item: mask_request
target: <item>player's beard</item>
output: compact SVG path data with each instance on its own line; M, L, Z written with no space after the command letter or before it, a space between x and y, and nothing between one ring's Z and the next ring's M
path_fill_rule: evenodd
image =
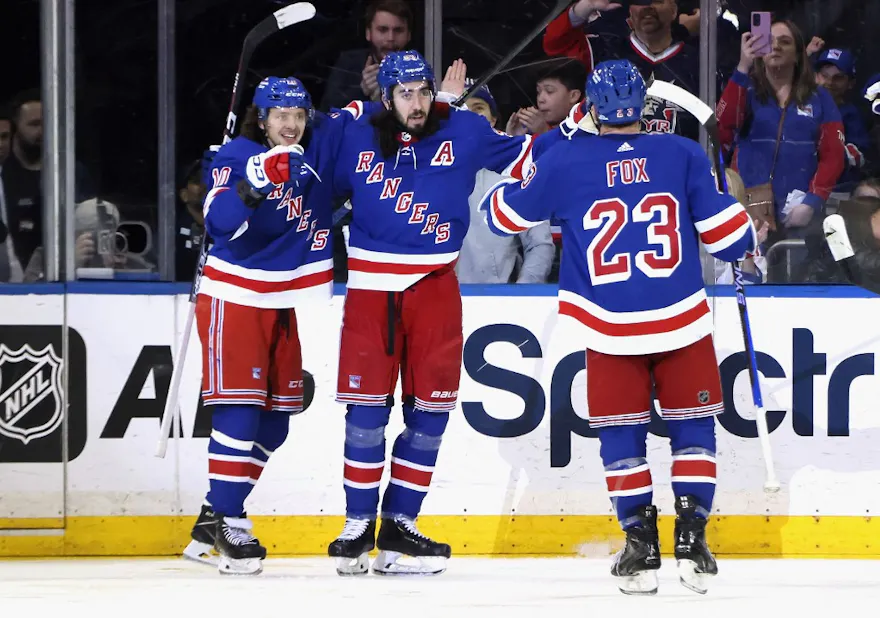
M377 136L382 153L386 159L394 156L400 146L398 135L402 133L408 133L417 139L421 140L437 132L440 127L440 121L437 111L432 106L426 113L425 123L416 131L409 129L401 120L395 108L382 110L371 117L371 124L377 129Z
M419 112L411 115L407 118L405 125L405 129L412 134L420 137L420 135L425 129L427 125L427 121L428 113L423 112Z

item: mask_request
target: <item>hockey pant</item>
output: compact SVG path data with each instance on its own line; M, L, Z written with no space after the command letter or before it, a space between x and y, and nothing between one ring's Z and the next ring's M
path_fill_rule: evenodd
M386 460L385 429L389 419L399 372L402 378L403 413L405 428L395 441L391 453L390 479L382 504L382 515L417 517L429 487L449 415L457 400L463 346L461 297L454 271L449 267L426 277L401 293L353 289L347 292L341 340L337 401L347 404L343 480L349 517L376 518L379 500L379 490Z
M244 516L244 501L260 477L272 453L283 444L288 434L290 415L301 412L303 387L300 349L295 311L247 307L201 295L197 301L196 315L203 353L202 398L212 412L212 429L208 449L209 491L205 501L218 513L232 517Z
M711 335L676 351L637 356L615 356L587 350L587 391L590 425L598 430L608 492L620 523L624 529L636 524L639 509L652 503L653 493L651 472L647 459L647 438L652 404L652 383L668 429L672 454L672 486L675 496L691 495L698 505L698 515L707 518L712 508L716 482L716 444L714 416L723 411L720 379Z

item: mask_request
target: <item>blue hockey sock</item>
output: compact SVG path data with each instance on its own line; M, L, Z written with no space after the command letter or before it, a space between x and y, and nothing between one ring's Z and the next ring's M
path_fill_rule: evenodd
M715 421L714 417L707 417L672 421L667 421L672 452L672 489L676 497L691 495L698 505L697 515L707 518L711 512L716 485L716 463L715 456L716 450Z
M256 484L264 468L272 454L284 443L289 432L290 416L284 412L263 410L261 414L257 433L251 454L251 479L252 487Z
M258 432L262 409L258 406L236 405L214 405L212 409L212 430L208 448L209 456L208 473L210 489L206 499L212 506L214 511L227 516L238 517L244 513L244 502L252 488L252 477L256 474L253 469L255 465L251 461L255 438Z
M346 428L344 452L345 461L343 482L346 496L346 512L348 517L363 518L376 518L379 499L379 489L385 464L385 428L390 416L390 408L374 406L349 405L346 417Z
M653 492L651 475L647 459L647 447L648 423L643 424L605 427L599 429L600 453L603 462L609 495L621 526L624 530L637 524L639 510L643 507L652 504Z
M383 517L402 515L415 519L418 515L423 501L428 491L441 442L449 417L449 412L426 412L404 404L404 419L406 427L396 440L392 449L391 479L383 497L382 512Z

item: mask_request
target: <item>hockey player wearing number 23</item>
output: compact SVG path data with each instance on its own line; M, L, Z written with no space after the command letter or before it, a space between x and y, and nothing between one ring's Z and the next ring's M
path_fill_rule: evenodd
M252 532L243 505L273 452L287 439L291 415L303 411L303 378L297 318L294 308L308 301L329 301L332 295L332 249L330 239L333 166L346 124L354 121L364 109L358 102L327 116L315 113L308 92L297 78L268 77L258 85L240 136L223 146L213 158L210 172L212 184L203 205L207 231L215 241L205 264L197 301L196 314L203 355L202 399L213 411L208 463L209 491L184 555L211 563L211 546L220 554L218 567L221 573L259 574L266 551Z
M390 52L381 63L377 77L385 109L348 125L334 177L338 190L351 196L353 218L350 227L347 293L344 308L336 401L347 405L343 474L347 519L341 536L328 547L340 574L364 574L369 569L368 552L377 544L380 552L373 565L375 573L442 573L451 551L449 545L433 541L420 533L414 524L427 493L450 412L456 407L463 344L461 296L454 266L470 221L469 200L478 170L485 168L517 178L530 162L531 137L513 137L495 132L482 116L435 101L434 71L417 51ZM386 462L385 427L389 420L398 374L402 376L402 404L405 427L392 446L390 478L381 506L381 527L375 536L380 482ZM415 557L414 565L398 560L403 556Z
M559 314L573 319L572 327L582 332L586 350L587 395L590 425L598 431L607 487L627 543L613 561L612 571L623 593L654 594L658 587L656 571L660 566L659 541L646 443L654 387L669 432L672 454L672 482L676 513L674 547L681 581L686 587L704 594L708 577L717 573L717 565L705 541L705 528L714 497L716 476L714 416L723 410L721 386L712 337L713 322L703 285L698 243L702 242L717 259L738 260L755 247L755 231L743 206L730 196L717 191L708 159L697 143L672 134L640 134L638 125L647 88L633 64L622 60L601 63L588 79L585 89L601 134L597 138L585 132L551 146L530 169L522 183L501 182L482 201L491 230L503 235L516 234L553 216L562 222L564 252L560 272Z

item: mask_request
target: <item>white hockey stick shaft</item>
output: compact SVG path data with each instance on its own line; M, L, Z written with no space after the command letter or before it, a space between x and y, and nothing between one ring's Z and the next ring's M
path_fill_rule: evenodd
M764 408L756 357L752 341L750 322L746 301L745 289L739 264L733 264L734 276L746 354L752 389L753 402L756 409L756 419L757 431L765 464L766 479L764 486L765 491L772 492L778 491L780 487L775 471L766 413ZM679 86L660 80L655 80L648 86L647 95L671 102L692 114L706 130L712 147L712 162L717 187L720 192L727 192L726 179L721 156L721 147L714 110L700 99Z
M280 8L252 28L244 40L237 70L233 84L232 94L223 137L224 144L233 138L237 121L237 115L243 95L241 86L247 71L251 57L258 46L273 34L290 26L310 20L316 15L316 9L311 2L299 2ZM160 425L160 434L155 455L160 458L165 457L171 427L174 417L181 418L181 413L178 403L179 389L185 364L187 349L194 320L197 296L203 268L207 258L208 240L206 233L203 241L191 291L187 319L178 348L178 353L174 361L171 382Z
M779 490L780 486L779 482L776 476L775 468L769 436L769 430L767 422L767 413L763 406L756 406L756 420L758 432L758 436L760 441L765 465L765 489L769 492L775 492ZM761 388L758 384L757 388Z
M174 418L180 416L179 403L179 391L192 328L195 315L196 303L188 303L188 312L186 322L179 343L177 353L173 359L173 371L170 386L163 413L157 449L155 455L160 458L165 457L170 436L170 431Z

